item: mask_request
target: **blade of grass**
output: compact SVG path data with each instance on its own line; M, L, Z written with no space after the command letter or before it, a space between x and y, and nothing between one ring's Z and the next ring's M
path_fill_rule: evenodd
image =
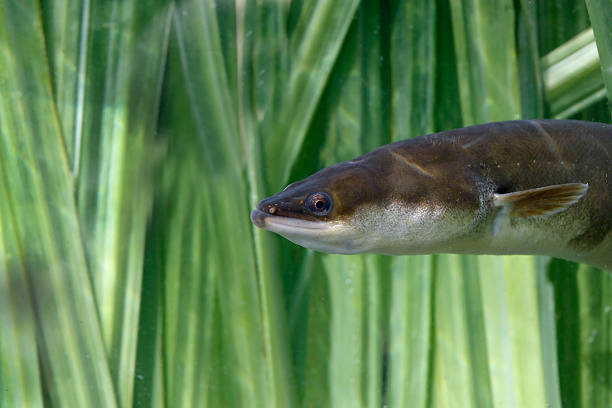
M82 1L41 1L41 6L47 51L55 100L70 167L73 174L78 172L80 152L80 143L82 135L83 108L85 84L85 76L91 5L89 0Z
M543 0L536 3L538 22L538 39L541 55L547 54L553 52L556 48L563 49L564 43L569 43L572 38L589 29L590 25L586 4L583 0L569 0L564 2L560 2L552 0ZM587 111L579 114L580 109L584 109L601 97L600 92L596 92L580 102L569 106L566 110L558 113L558 117L571 117L578 119L593 120L593 113ZM551 115L549 107L547 106L547 115ZM546 104L550 104L547 96ZM579 92L578 88L573 92ZM596 107L592 107L591 109L597 109Z
M246 14L255 13L257 17L255 27L245 26L245 35L252 37L254 41L250 44L253 57L252 73L253 77L250 86L253 92L253 98L254 118L259 122L260 134L265 135L275 130L282 105L282 97L287 94L285 90L289 61L287 57L288 49L288 40L285 28L285 19L287 4L283 2L275 1L268 2L264 1L257 5L256 10L247 10ZM248 35L251 30L256 32Z
M580 402L582 406L609 406L612 402L612 389L610 385L612 381L612 278L611 273L587 266L581 265L578 271L577 287L578 303L578 319L579 323L577 345L574 356L578 361L578 365L580 376L575 376L574 380L580 388Z
M480 256L477 261L477 266L480 273L480 283L482 298L482 304L486 311L484 315L484 324L485 328L484 335L486 339L486 357L489 361L489 369L491 381L493 406L518 406L515 393L516 387L513 363L514 353L513 345L509 335L511 329L509 316L512 311L508 303L508 291L505 284L503 260L498 257Z
M505 119L518 119L520 115L519 110L519 90L516 82L517 74L516 55L514 49L514 22L513 3L508 0L494 1L474 0L466 1L450 0L457 59L457 68L460 85L461 111L465 125Z
M603 78L608 94L608 99L612 101L612 39L610 35L612 28L612 1L608 0L586 0L586 4L589 12L589 15L593 29L598 50L601 61L601 69L603 74Z
M554 0L541 0L536 3L538 22L538 36L539 48L542 55L550 52L581 32L589 28L590 25L586 6L584 0L569 0L561 2Z
M564 260L554 259L550 263L548 276L553 285L555 316L557 320L556 327L559 379L561 400L564 406L581 406L581 400L580 375L576 375L580 370L579 346L580 342L580 330L579 305L577 281L578 277L577 273L578 265Z
M194 382L204 373L219 368L212 363L211 352L214 346L209 338L213 331L209 326L216 310L214 306L216 275L213 268L206 267L216 259L210 255L213 243L208 241L210 223L202 221L211 207L203 205L209 190L198 176L201 169L202 154L192 120L185 120L184 112L189 110L189 101L181 75L180 57L176 43L177 36L173 35L168 57L167 79L164 90L164 103L161 109L159 134L167 144L164 166L160 170L161 183L156 195L156 203L152 225L157 231L158 248L155 253L148 256L162 255L155 267L160 275L161 285L162 310L164 377L164 403L168 406L206 406L214 393L210 387L195 387ZM201 358L209 360L206 365L198 365ZM201 303L205 303L207 308L200 310ZM179 364L190 360L193 364Z
M56 80L56 99L61 112L60 119L67 144L73 146L73 172L76 176L77 200L88 262L90 266L110 366L122 407L132 405L142 271L146 226L152 202L152 169L156 162L154 143L155 130L172 8L170 2L159 0L145 4L135 1L82 3L82 9L62 1L48 4L49 39L47 45L51 51L53 76ZM67 33L78 33L74 40ZM65 20L67 24L56 24Z
M0 407L43 407L42 389L40 379L39 360L36 347L36 332L35 317L31 301L26 274L19 257L19 250L17 246L17 239L12 223L12 215L7 204L8 198L4 183L0 183L0 222L0 333L0 391ZM4 169L0 166L0 180L5 180ZM0 128L1 133L7 129Z
M482 309L483 301L478 275L479 271L476 258L471 256L442 255L438 258L435 286L435 350L433 380L433 403L440 406L471 406L484 407L493 406L493 386L487 352L490 346L486 341L485 321L487 317Z
M522 119L540 118L544 117L545 108L544 105L544 88L540 58L540 53L538 47L538 34L537 7L536 3L523 0L518 1L517 20L517 54L519 74L521 115Z
M427 406L430 387L430 355L434 339L432 331L432 294L434 256L408 256L393 260L391 281L392 295L389 329L389 366L387 396L389 406L404 406L423 407Z
M198 183L192 176L197 173L197 164L186 153L180 160L188 159L191 163L181 164L182 182L176 194L167 196L177 198L171 225L178 230L171 238L166 267L167 279L174 284L177 305L176 310L169 310L166 316L167 322L176 322L173 339L168 338L170 344L174 343L169 359L173 363L169 367L171 371L171 381L168 388L168 405L177 407L206 406L209 401L210 390L201 390L199 379L209 380L209 369L207 365L212 353L212 327L214 310L214 291L217 278L215 273L209 273L217 268L215 260L210 254L212 233L204 234L202 217L212 215L205 210L211 211L201 202L211 193L210 189L191 195L198 188L202 189L202 182ZM181 361L191 361L195 364L180 364ZM177 312L186 316L176 316L171 313ZM202 273L203 269L210 272ZM194 363L201 361L202 365Z
M560 381L558 355L559 357L557 338L558 340L557 328L558 316L556 311L554 285L549 276L549 270L551 261L548 257L538 256L534 258L537 277L539 316L541 342L542 362L544 385L546 392L547 405L553 407L562 407L562 402L561 397L562 387Z
M461 127L463 122L461 111L458 107L460 103L458 78L457 73L455 45L455 41L449 0L437 0L436 29L436 62L435 91L436 95L435 106L433 113L435 120L434 131L441 131Z
M271 190L279 190L288 178L291 167L298 154L327 78L335 61L358 4L358 0L340 0L331 2L316 2L306 3L305 7L312 10L303 10L291 40L289 53L292 63L285 93L287 99L283 100L278 119L278 130L265 139L266 179ZM277 160L281 156L284 160Z
M238 11L244 9L242 0L214 0L214 6L216 14L216 18L221 28L218 33L225 64L225 70L227 74L227 79L232 98L232 103L237 105L238 97L238 83L240 76L238 69L238 60L237 37L239 36L238 23ZM250 6L251 2L246 5Z
M599 58L592 30L588 29L543 57L542 63L544 83L550 111L555 117L562 118L574 114L585 107L587 103L593 103L603 96L602 92L604 85L599 64Z
M354 65L359 52L358 43L355 37L359 35L359 26L355 22L347 34L345 43L336 58L336 62L330 74L315 113L309 125L306 142L302 145L299 155L293 164L290 181L297 181L306 177L321 169L326 164L319 161L321 151L326 148L329 125L335 107L339 104L343 97L346 82L351 78L350 71L358 69ZM370 135L379 139L390 141L390 133L380 135L380 130L370 127L370 133L366 133L360 130L360 134L350 135L350 141L365 143ZM358 147L352 147L348 141L347 148L352 150L343 152L342 159L349 159L348 154L352 152L360 154L362 150ZM368 120L362 117L360 121L360 126ZM334 157L326 157L332 161ZM357 76L357 70L353 73ZM384 123L384 119L378 119ZM361 75L364 72L362 67Z
M359 407L366 406L362 393L366 389L361 377L366 365L363 359L364 341L362 334L364 329L365 319L363 314L364 304L364 267L363 258L358 256L322 255L322 263L326 271L329 285L331 316L330 323L329 378L330 396L331 407Z
M250 2L244 7L240 7L241 12L238 17L238 27L240 42L238 60L240 77L238 118L243 140L246 140L247 168L251 203L253 207L267 193L263 176L262 141L270 134L276 131L276 119L286 74L287 54L287 42L284 19L286 5L279 2ZM267 371L270 377L269 384L273 387L269 390L270 404L274 406L295 406L293 391L293 376L287 374L290 370L290 359L288 351L288 333L281 323L285 321L283 294L280 288L282 276L291 276L290 270L300 263L292 256L284 258L285 252L278 245L278 238L253 226L253 230L259 292L262 310L262 322L265 338ZM287 264L283 265L283 260L288 260ZM288 266L281 269L279 265Z
M395 9L392 17L394 21L391 27L391 56L392 60L391 69L392 103L392 140L397 141L433 132L433 120L434 90L433 81L435 58L436 1L426 1L408 2L398 1L393 3Z
M243 146L235 107L231 102L231 91L225 70L219 36L219 26L212 2L187 1L178 5L174 20L185 84L198 134L205 146L204 153L206 158L202 172L205 176L210 189L214 189L214 200L206 200L210 216L205 218L215 236L208 237L224 244L213 247L213 256L217 259L210 271L218 276L217 290L222 324L219 338L223 346L224 360L224 370L219 374L219 394L226 405L247 404L274 406L277 396L287 392L278 389L285 387L284 382L275 383L269 368L269 360L281 359L280 350L269 346L270 336L275 334L266 332L262 318L263 309L257 285L256 261L254 257L247 203L246 186L243 177ZM217 203L223 203L223 211L219 211ZM263 350L270 350L272 354L259 352Z
M65 407L100 406L115 407L115 395L108 366L80 236L80 231L73 196L73 187L65 151L53 103L38 3L31 1L22 2L2 1L0 5L0 61L3 90L0 94L0 153L3 170L3 183L7 200L2 202L10 212L17 239L14 246L20 252L16 255L26 271L37 320L39 350L43 371L43 378L54 405Z
M188 85L188 96L192 101L201 103L201 105L192 104L192 111L199 134L202 138L203 150L207 165L213 176L218 174L222 175L226 172L237 178L241 167L235 165L241 156L241 144L237 143L238 127L235 105L232 100L232 95L224 62L218 24L215 12L215 3L211 0L200 2L190 0L178 4L174 16L174 25L184 72ZM206 91L202 94L195 93L195 86L201 86ZM194 47L200 52L191 52Z
M141 292L141 304L139 318L137 351L134 378L134 392L133 403L134 407L143 408L148 407L155 408L162 408L164 403L163 370L162 366L163 356L162 350L163 318L162 314L163 294L163 272L165 244L166 240L160 225L153 220L148 228L143 267L143 280ZM160 208L158 192L153 212L152 220L166 219L167 213Z
M359 16L359 33L360 73L363 81L361 97L363 102L361 112L361 136L362 152L369 152L391 141L391 131L389 94L391 85L391 80L389 32L389 5L388 1L378 2L365 1L360 3Z
M215 208L206 202L217 194L208 184L208 180L201 177L203 160L195 124L191 117L185 117L184 112L189 112L190 101L185 87L175 34L170 48L165 95L166 104L162 109L163 114L160 120L160 131L168 142L166 161L162 173L162 187L158 195L159 216L154 222L160 230L160 236L166 237L160 252L165 255L161 266L164 279L164 349L166 380L166 406L201 407L231 405L234 384L221 374L225 368L222 364L224 360L215 356L223 343L221 331L218 326L222 323L218 305L216 291L219 286L219 272L224 266L222 260L217 257L220 244L213 222ZM190 360L194 364L182 364Z
M557 119L564 119L566 118L577 119L576 115L584 115L584 120L588 120L593 121L593 116L588 114L590 108L591 109L596 108L598 103L606 99L606 87L601 87L600 89L595 91L582 99L572 104L564 110L557 113L554 117ZM607 123L610 120L606 120Z
M366 272L364 276L363 315L365 329L362 335L364 339L363 357L366 367L362 374L363 390L362 394L366 406L373 407L379 407L383 405L386 384L384 384L387 367L385 359L388 348L388 327L389 305L387 300L390 294L389 279L389 258L375 255L366 255L364 259Z
M555 48L544 56L542 59L542 66L545 70L552 66L561 62L569 56L578 52L588 46L590 47L595 41L594 34L592 28L588 28L577 35Z
M177 407L190 406L196 402L197 390L192 382L196 377L194 370L198 368L195 364L176 364L180 361L196 361L197 344L201 342L201 330L199 326L204 319L193 318L199 309L201 295L209 300L213 298L210 288L203 287L203 279L209 277L214 281L215 275L211 273L202 274L201 270L205 264L200 257L208 255L208 251L203 249L200 241L203 233L201 219L203 211L200 194L189 194L195 189L194 181L191 175L197 173L194 158L187 154L182 157L183 163L166 163L166 167L177 166L179 171L168 171L164 174L167 179L171 174L179 177L164 181L170 187L168 197L172 197L176 200L167 215L169 223L176 232L170 234L166 251L167 256L165 265L167 286L166 321L168 325L166 338L168 366L168 405ZM211 307L204 311L205 315L212 313L215 309ZM210 351L210 344L205 344L205 352Z
M164 288L164 318L165 404L169 406L231 406L239 403L244 396L245 390L254 379L241 373L241 381L235 381L232 375L223 374L227 367L221 365L220 361L233 367L239 364L235 360L231 335L225 334L233 328L218 328L222 324L234 324L232 315L226 315L222 320L216 300L216 291L222 287L219 278L219 273L226 273L227 264L218 254L222 249L218 243L221 236L229 236L227 232L218 233L218 226L212 221L216 216L214 206L209 204L210 197L219 197L218 193L208 185L210 179L200 176L208 171L203 154L196 126L192 117L184 115L191 104L185 85L176 35L174 35L169 54L166 93L167 102L160 120L161 132L168 138L168 152L162 175L162 186L158 199L161 217L155 221L165 238L162 252L165 256L162 263ZM221 344L225 345L224 359L220 360L215 356ZM193 364L183 364L190 360Z
M320 256L313 254L312 261L307 264L308 271L307 282L309 286L309 295L307 311L303 317L306 323L305 331L297 334L304 336L304 343L297 343L304 346L303 366L297 366L300 371L296 377L299 381L297 385L301 404L308 407L331 406L331 393L330 362L329 355L332 341L331 334L331 294L327 275Z
M542 329L539 313L540 306L538 292L538 276L532 257L504 257L504 269L508 314L509 339L511 347L513 395L517 406L548 406L553 398L558 401L558 397L548 395L547 391L552 391L558 395L558 384L554 390L547 390L546 385L544 361L545 357L542 349L545 344L541 341ZM552 313L544 316L550 321L555 322ZM528 377L524 373L529 373Z

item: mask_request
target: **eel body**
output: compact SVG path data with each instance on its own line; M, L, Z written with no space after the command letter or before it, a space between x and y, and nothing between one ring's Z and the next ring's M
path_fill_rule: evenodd
M541 254L582 262L606 269L612 269L612 125L568 120L530 120L490 123L442 132L386 145L355 159L328 167L260 202L250 216L256 226L275 232L298 244L315 250L333 253L427 254L432 253L497 254Z

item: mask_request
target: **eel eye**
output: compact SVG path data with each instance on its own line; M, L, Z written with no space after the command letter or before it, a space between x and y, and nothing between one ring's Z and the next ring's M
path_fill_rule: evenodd
M331 198L327 193L323 192L316 192L308 196L305 203L306 208L314 215L321 216L327 215L331 210L332 206L332 202Z

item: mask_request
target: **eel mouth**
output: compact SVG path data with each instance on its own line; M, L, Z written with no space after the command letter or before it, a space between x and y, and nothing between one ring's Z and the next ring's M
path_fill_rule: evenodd
M352 254L354 253L363 252L364 248L362 235L349 225L340 221L316 221L276 214L271 214L256 208L251 213L251 219L254 225L265 230L276 233L299 245L313 250L330 253Z
M250 217L253 224L260 228L274 232L281 233L285 233L302 231L305 233L312 233L328 231L334 227L329 222L305 220L305 219L289 217L280 215L273 215L255 208L251 213Z

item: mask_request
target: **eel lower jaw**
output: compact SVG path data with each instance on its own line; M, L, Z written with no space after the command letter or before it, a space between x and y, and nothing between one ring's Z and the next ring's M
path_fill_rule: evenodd
M258 209L256 209L251 212L251 220L253 224L262 229L282 234L285 233L298 233L301 231L306 234L316 234L319 232L331 231L334 227L334 223L319 221L312 221L289 217L276 215L272 215Z
M319 221L312 221L296 218L269 214L258 209L252 211L251 218L253 224L262 229L276 233L301 246L321 252L351 254L363 251L359 234L353 229L341 222Z

